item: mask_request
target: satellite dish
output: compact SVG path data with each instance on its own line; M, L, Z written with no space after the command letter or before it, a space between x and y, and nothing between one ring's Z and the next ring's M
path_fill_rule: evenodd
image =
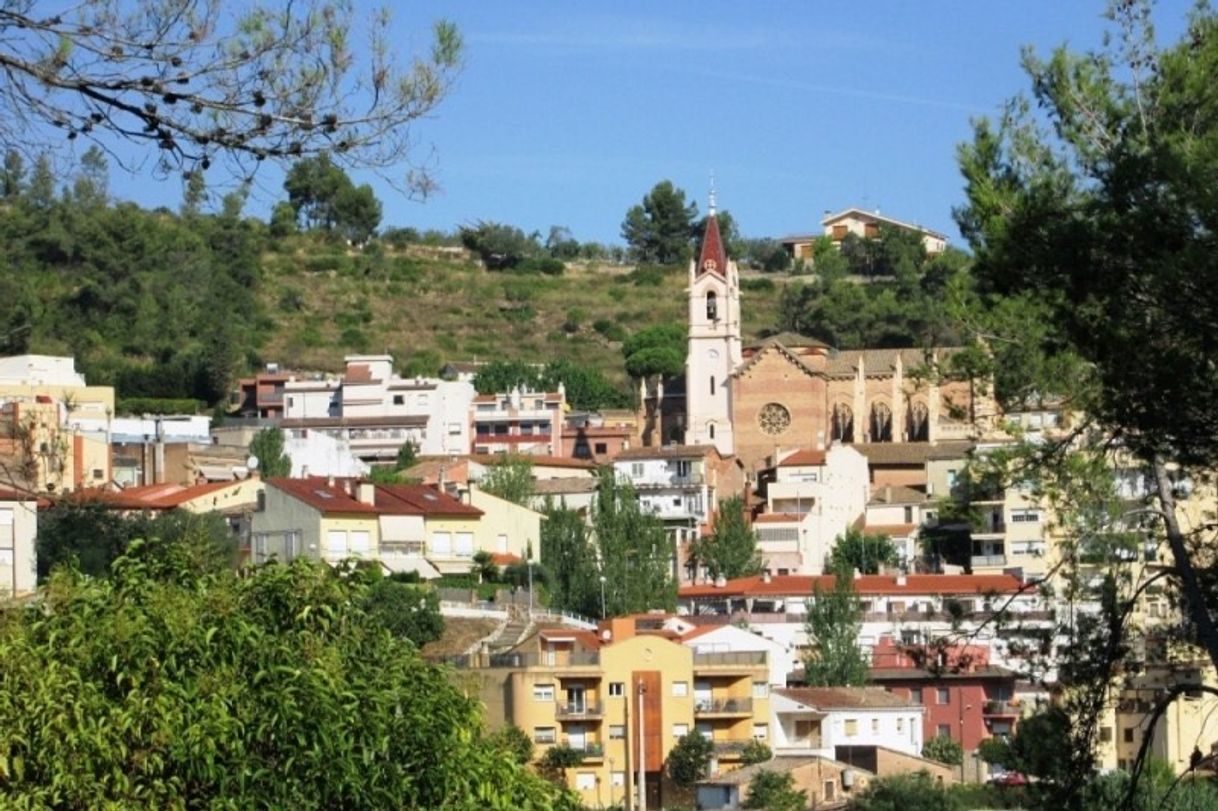
M255 456L252 455L247 458L246 464L247 468L252 471L257 469L259 464L259 459Z

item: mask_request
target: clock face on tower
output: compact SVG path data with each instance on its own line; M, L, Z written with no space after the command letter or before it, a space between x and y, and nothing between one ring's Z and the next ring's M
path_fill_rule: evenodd
M790 425L791 418L787 408L778 403L770 403L762 407L758 414L758 424L767 435L775 436L784 432Z

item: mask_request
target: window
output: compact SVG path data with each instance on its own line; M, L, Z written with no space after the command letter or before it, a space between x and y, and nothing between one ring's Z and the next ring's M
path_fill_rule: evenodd
M624 682L611 682L608 686L608 696L619 698L624 696Z
M922 688L911 688L910 693L910 698L913 703L919 704L923 704L923 692Z
M937 737L951 738L951 728L950 724L941 724L937 726Z
M823 784L823 792L822 799L826 802L834 801L836 797L836 781L830 780L826 780Z
M769 685L765 682L753 682L752 695L754 699L763 699L769 696Z
M689 733L689 725L684 723L678 723L672 725L672 733L673 737L678 739Z
M1113 739L1113 728L1106 726L1101 728L1100 733L1100 741L1103 743L1110 743Z
M405 400L404 395L398 394L393 395L393 405L399 406L404 405Z
M857 735L858 731L858 724L857 719L847 719L844 724L845 734L848 737L853 737Z
M370 533L365 530L361 531L352 531L349 536L350 540L349 550L351 554L363 556L370 553Z
M1128 743L1132 743L1134 740L1134 728L1127 728L1123 730L1123 736L1124 742Z
M635 478L642 477L644 473L644 465L640 462L633 462L631 465L631 476Z
M451 534L448 532L433 532L432 536L431 549L433 555L439 555L446 556L451 555L452 551L451 542Z
M718 320L717 295L712 291L707 293L706 298L706 319L712 321Z
M534 731L533 735L535 743L548 744L556 743L555 727L534 727Z
M941 705L945 705L950 703L949 688L937 688L937 703Z
M688 478L691 473L691 463L687 460L678 460L676 463L676 476L683 478Z
M487 424L478 424L476 427L476 433L479 435L489 435L491 432L491 426Z
M455 554L460 557L472 557L474 553L474 538L473 533L467 532L457 532L455 539Z
M715 424L711 422L708 426L708 432L710 440L715 438Z
M607 454L607 443L594 443L594 452L597 454Z
M688 682L682 681L674 681L672 684L672 695L675 697L684 697L688 695Z
M716 392L716 385L714 376L711 376L709 380L709 385L710 395L714 396Z
M898 717L896 722L896 726L898 733L902 733L904 730L904 718Z
M625 787L625 773L622 771L613 771L611 774L611 785L616 788Z
M610 740L625 740L625 725L610 725L608 736Z
M533 687L533 696L534 700L539 701L550 702L555 700L555 689L553 684L535 684Z
M578 772L576 776L576 789L580 791L589 791L595 789L597 781L595 773L591 772Z
M876 717L871 720L871 730L872 734L878 734L880 725L879 721Z
M95 479L101 479L104 477L104 473L103 469L95 468L92 472L92 477Z
M913 523L913 506L904 506L904 523L909 524Z
M327 536L327 544L328 550L331 554L346 555L348 551L347 534L346 530L329 530Z
M754 723L752 733L754 739L762 741L766 740L768 737L768 725L765 723Z

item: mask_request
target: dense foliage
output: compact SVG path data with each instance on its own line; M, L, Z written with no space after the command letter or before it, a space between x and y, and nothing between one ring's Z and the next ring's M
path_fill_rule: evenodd
M526 505L533 493L534 484L532 463L526 454L509 454L489 465L479 485L483 491L502 499L521 505Z
M422 662L412 644L397 637L360 608L369 593L363 574L298 560L287 566L273 564L244 575L196 573L172 545L139 543L114 563L110 579L90 579L68 569L57 572L38 606L9 612L0 621L0 795L7 807L240 808L552 808L559 800L559 790L525 770L500 742L482 735L477 703L456 689L441 670Z
M928 772L897 774L872 780L849 804L850 811L963 811L963 805L959 797L940 783L935 781Z
M690 554L691 560L706 567L708 575L712 580L722 576L729 579L760 574L763 564L761 554L757 547L757 536L746 515L743 498L736 496L722 501L715 518L714 531L710 536L694 540Z
M687 206L685 192L675 187L671 181L665 180L656 184L643 198L641 202L628 210L621 227L621 234L630 249L632 256L639 261L672 264L687 260L691 251L691 239L697 214L697 204L690 201Z
M504 393L518 387L524 390L541 391L554 391L562 383L569 405L579 409L622 408L630 404L629 396L606 379L600 371L576 364L566 359L558 359L543 366L516 361L500 360L490 361L480 368L474 379L474 385L479 394Z
M69 565L88 575L102 577L108 575L112 563L126 552L133 542L142 539L175 545L188 555L197 570L215 572L235 569L237 559L237 539L219 513L195 514L178 510L151 515L141 512L125 514L98 503L65 500L39 512L36 544L39 580L45 580L58 566Z
M250 442L249 453L258 460L258 469L262 478L285 477L291 474L291 458L286 454L283 430L276 426L272 426L261 429Z
M862 574L877 574L882 567L895 565L899 559L897 551L890 538L881 534L869 534L852 526L836 538L829 557L829 568L835 571L846 569L856 571Z
M667 773L676 785L687 789L706 776L714 751L714 744L702 732L691 730L679 738L669 752L666 763Z
M749 783L749 790L742 807L746 809L756 809L760 811L802 811L808 807L807 791L795 789L793 776L788 772L782 773L774 771L764 770L756 774Z
M961 744L949 736L940 734L925 741L922 752L922 757L951 765L959 765L963 759L963 750Z

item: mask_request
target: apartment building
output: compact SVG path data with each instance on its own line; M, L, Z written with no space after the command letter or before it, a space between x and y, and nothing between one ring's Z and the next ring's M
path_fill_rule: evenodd
M469 451L477 455L516 454L563 457L563 425L567 406L564 386L560 383L556 392L538 392L517 387L507 392L474 396L469 412L470 438Z
M806 449L779 450L775 455L773 464L759 473L758 490L765 502L764 511L755 518L758 546L769 572L781 575L822 574L836 539L863 516L869 493L867 458L848 445L835 444L826 450Z
M736 768L745 745L753 738L769 742L771 717L767 659L765 652L700 652L669 638L669 633L636 632L633 617L605 623L598 632L563 629L545 629L515 652L488 658L481 682L492 722L514 724L532 736L538 759L553 745L566 745L583 753L581 764L566 771L567 780L585 806L612 806L636 795L641 770L649 808L659 808L674 791L664 767L668 753L681 737L694 730L714 742L713 772Z
M911 755L920 756L923 744L924 708L908 699L876 687L802 687L776 689L770 703L775 717L771 747L777 755L809 755L835 759L838 746L883 746Z
M346 440L352 452L362 460L372 463L393 461L403 443L412 442L421 454L457 454L467 452L469 447L468 411L475 394L470 382L422 378L402 378L393 373L393 357L388 355L352 355L345 358L346 367L342 378L290 379L283 386L284 408L283 429L293 436L316 430Z

